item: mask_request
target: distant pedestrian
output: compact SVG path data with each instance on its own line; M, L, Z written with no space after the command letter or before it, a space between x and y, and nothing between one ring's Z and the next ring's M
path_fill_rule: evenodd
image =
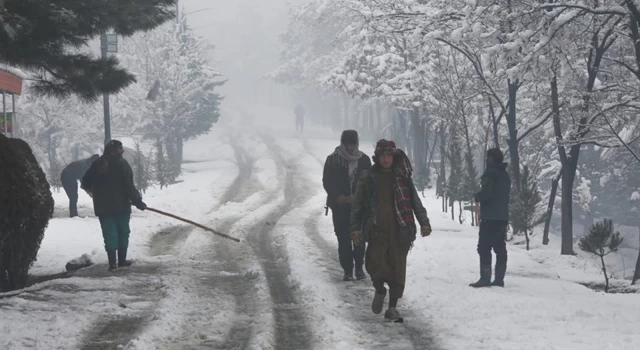
M69 199L69 207L70 217L74 217L78 216L77 206L78 196L78 181L81 181L83 177L93 162L99 158L99 154L96 154L87 159L79 160L71 163L64 168L61 174L61 183Z
M323 176L323 186L327 193L327 205L332 211L334 229L338 242L339 261L344 271L343 280L348 281L353 280L353 271L355 266L355 278L363 281L366 277L363 269L365 245L354 245L350 236L350 223L351 207L356 189L357 179L360 174L371 167L370 157L359 150L359 142L358 133L354 130L345 130L342 134L340 144L331 155L327 157L324 167Z
M104 154L92 164L82 180L82 187L93 199L95 215L98 216L101 226L109 263L109 271L116 272L118 267L131 266L131 261L126 260L129 242L131 205L135 205L138 209L143 210L147 208L133 182L133 173L129 163L121 156L124 152L122 142L113 139L105 147Z
M504 287L504 280L507 264L506 236L509 217L509 203L511 180L506 170L507 164L503 162L504 155L500 149L496 148L487 151L486 162L486 168L481 181L481 190L475 196L475 200L480 203L480 218L479 239L477 249L480 259L480 280L469 285L476 288L495 286ZM495 280L491 283L492 269L492 248L496 255Z
M302 132L304 127L304 123L305 111L302 106L298 104L295 109L294 111L296 119L296 131L298 132Z
M373 166L359 177L351 214L351 230L354 243L361 244L368 242L365 261L367 271L371 277L375 291L371 309L376 315L382 312L387 291L385 284L389 287L389 307L385 314L385 320L399 322L403 320L397 309L397 301L403 296L406 280L407 255L416 237L415 215L421 227L421 235L425 237L431 234L431 225L412 179L412 169L409 159L403 151L398 149L393 141L379 140L376 146Z

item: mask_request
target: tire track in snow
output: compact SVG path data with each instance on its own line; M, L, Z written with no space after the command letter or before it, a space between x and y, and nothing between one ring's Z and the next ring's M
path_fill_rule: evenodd
M401 310L405 317L405 324L392 324L384 323L381 315L374 315L370 309L370 303L373 297L373 288L369 279L364 283L358 281L345 283L341 277L343 273L338 260L337 247L331 244L321 236L318 227L319 216L312 214L305 221L305 232L316 247L322 252L321 265L331 274L330 279L339 289L342 301L348 305L353 305L351 320L360 325L363 332L367 333L367 338L372 340L379 339L384 340L376 344L370 344L373 348L386 349L392 346L399 349L441 349L436 340L432 327L421 320L419 315L414 314L409 310ZM304 140L303 145L306 152L322 166L325 163L311 152L308 142Z
M276 331L274 349L306 349L310 348L309 340L311 336L306 317L303 311L303 306L298 303L289 282L290 269L282 243L275 239L274 230L276 223L288 212L305 200L304 193L295 188L293 165L286 161L281 154L282 150L277 147L270 136L262 134L261 138L269 150L279 169L284 169L285 180L284 185L284 203L269 215L270 223L258 224L252 228L254 235L247 237L259 258L268 282L270 294L273 302L273 312L275 317Z

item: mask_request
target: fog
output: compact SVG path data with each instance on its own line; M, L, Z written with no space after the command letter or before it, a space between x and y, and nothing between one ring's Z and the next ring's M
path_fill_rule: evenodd
M227 103L240 104L249 101L259 104L263 102L288 108L291 104L287 89L261 77L277 67L281 46L278 37L286 27L288 10L292 2L281 0L259 0L237 1L209 0L181 0L179 5L182 13L186 15L189 25L199 35L215 46L213 61L228 81L221 90Z

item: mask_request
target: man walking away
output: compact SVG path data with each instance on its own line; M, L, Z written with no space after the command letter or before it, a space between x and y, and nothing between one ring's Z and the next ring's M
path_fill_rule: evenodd
M372 280L375 292L371 310L376 314L381 313L387 292L385 284L389 287L389 307L385 314L385 320L401 322L402 319L396 307L398 299L402 298L405 286L407 255L416 237L414 214L421 226L421 233L424 238L432 233L427 213L422 204L412 180L412 169L409 159L403 151L397 150L394 141L380 140L376 146L373 166L359 177L351 215L351 230L354 243L362 246L364 241L369 243L366 252L366 268Z
M504 287L507 260L506 235L509 217L509 202L511 181L506 170L507 164L503 162L503 154L500 149L495 148L487 151L486 163L487 167L482 177L481 191L476 194L475 200L480 203L480 220L479 239L477 249L480 260L480 280L469 285L475 288L497 286ZM496 255L495 280L491 283L492 267L492 248Z
M298 104L295 109L296 123L296 130L297 132L301 132L303 131L304 123L304 119L305 111L302 106Z
M99 217L109 263L109 271L116 272L118 267L126 267L131 265L131 261L126 260L129 241L131 205L135 205L138 209L143 210L147 208L133 182L133 173L129 164L122 156L124 150L121 142L113 139L105 147L103 156L93 163L83 178L82 187L93 199L95 215Z
M367 279L363 270L365 245L353 245L350 235L350 218L351 208L356 188L357 179L360 174L371 167L370 157L360 151L358 135L355 130L345 130L341 137L341 143L332 154L327 157L324 167L323 176L323 186L327 193L327 205L331 208L335 234L338 240L339 250L339 260L344 272L343 281L353 280L353 271L355 263L356 279L361 280Z
M76 161L71 163L64 168L61 174L61 183L69 199L69 207L70 217L74 217L78 216L77 208L78 194L78 181L81 180L93 162L99 158L99 155L95 154L91 158Z

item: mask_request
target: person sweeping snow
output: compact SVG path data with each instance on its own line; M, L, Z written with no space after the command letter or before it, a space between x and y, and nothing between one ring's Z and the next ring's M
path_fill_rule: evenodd
M507 164L503 162L504 155L500 149L496 148L487 151L486 162L486 169L481 180L481 190L475 196L475 200L480 203L480 220L479 237L477 249L480 259L480 279L476 282L469 285L475 288L497 286L504 287L507 260L506 237L509 215L509 203L511 180L506 170ZM491 283L492 267L492 248L496 255L495 280Z
M339 260L344 272L343 281L353 281L353 273L355 264L355 277L359 280L365 280L366 276L363 270L365 245L353 245L350 235L350 223L351 207L355 193L358 176L363 172L371 167L371 162L369 157L358 149L359 143L358 133L354 130L344 130L341 136L341 143L332 154L327 157L323 172L323 185L327 195L327 205L332 211L333 224L339 247Z
M81 188L87 192L93 199L95 215L99 217L109 264L109 271L116 272L118 267L126 267L131 265L131 260L126 260L129 240L130 229L129 225L131 212L131 204L135 205L139 209L144 211L147 207L133 182L133 173L129 163L121 156L124 152L122 142L113 139L105 147L103 155L93 163L83 178Z
M389 307L385 314L385 319L389 321L403 322L397 307L398 299L402 298L405 287L407 255L416 237L415 215L421 227L421 233L423 237L429 236L432 231L429 219L412 180L412 169L409 159L403 151L398 149L393 141L379 140L376 146L373 166L359 177L354 201L352 205L351 220L352 240L358 245L368 242L365 261L367 271L371 277L375 291L372 307L373 314L381 314L387 292L385 282L389 289Z

